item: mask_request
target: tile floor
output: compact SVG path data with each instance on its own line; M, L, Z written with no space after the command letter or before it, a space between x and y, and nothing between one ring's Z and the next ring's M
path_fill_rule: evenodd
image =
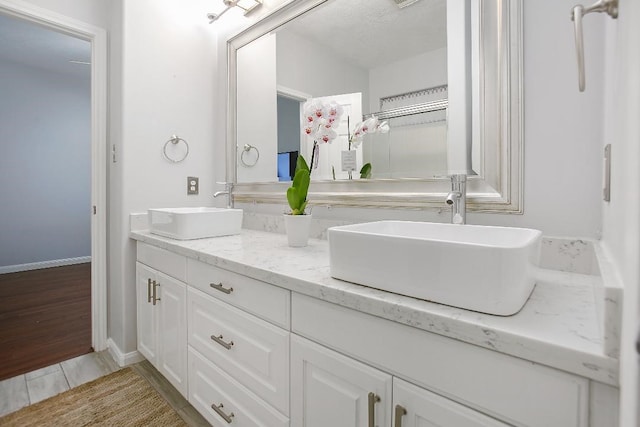
M91 353L22 375L17 376L0 382L0 417L15 411L25 406L36 403L77 386L113 372L120 369L107 351L95 353ZM169 382L146 360L131 366L148 381L169 404L173 407L190 427L201 427L210 426L207 422Z

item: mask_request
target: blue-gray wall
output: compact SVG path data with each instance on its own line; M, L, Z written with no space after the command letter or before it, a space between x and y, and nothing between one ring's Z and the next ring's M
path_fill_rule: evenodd
M281 96L277 96L278 124L277 128L278 136L278 153L300 150L301 131L300 126L301 115L300 110L300 102Z
M90 207L91 201L91 149L90 72L87 66L86 77L74 78L37 68L0 61L0 267L89 256L91 252Z

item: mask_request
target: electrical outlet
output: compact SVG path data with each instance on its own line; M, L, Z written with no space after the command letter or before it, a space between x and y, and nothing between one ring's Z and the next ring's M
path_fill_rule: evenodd
M197 195L199 192L199 178L197 177L187 177L187 194L190 195Z

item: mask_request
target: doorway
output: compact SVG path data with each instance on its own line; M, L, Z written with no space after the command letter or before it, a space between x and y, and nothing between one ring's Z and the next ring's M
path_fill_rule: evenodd
M106 34L104 30L26 3L17 4L8 0L0 0L0 18L14 20L22 24L29 24L67 38L68 43L88 46L87 55L83 56L71 49L75 57L65 59L64 66L75 66L87 76L85 90L88 95L86 133L77 139L84 141L84 153L79 144L71 149L55 143L56 131L44 131L47 117L42 115L28 120L24 129L20 131L20 138L4 139L4 144L20 144L20 139L28 133L34 138L36 146L26 157L27 161L24 168L12 169L1 167L0 173L12 175L2 178L17 189L18 197L28 198L44 187L54 204L46 206L42 204L30 209L11 210L18 202L2 209L3 223L7 215L22 216L26 223L32 225L18 230L15 236L8 232L0 234L2 265L7 276L50 271L57 269L67 275L76 266L80 276L89 276L89 307L83 308L89 321L89 346L98 351L104 350L107 344L106 299L106 100L107 51ZM62 175L67 181L54 185L51 171L32 182L28 180L36 173L30 167L39 161L62 171ZM66 209L73 199L84 206L66 225L53 220L55 214L70 215ZM36 105L46 104L55 94L50 97L26 84L31 91L31 101ZM37 250L30 255L24 246L34 234L46 240L40 245L25 245ZM26 51L25 42L9 38L7 50ZM65 143L79 135L81 126L75 124L70 135L63 139ZM1 65L16 67L15 60L3 60ZM60 298L42 291L41 295L56 301ZM82 229L89 239L75 239ZM77 98L67 103L77 107L82 102ZM81 196L77 183L83 184L85 196ZM74 326L63 319L62 325L73 330ZM51 69L46 80L55 80ZM61 47L52 45L47 46L52 52ZM72 194L64 193L73 186ZM77 76L68 80L82 80ZM73 223L82 225L74 228ZM76 297L80 292L72 292ZM38 218L36 214L45 214Z

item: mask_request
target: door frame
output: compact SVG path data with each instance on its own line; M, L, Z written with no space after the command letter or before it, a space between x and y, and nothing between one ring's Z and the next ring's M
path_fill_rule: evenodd
M92 346L95 351L101 351L107 349L107 283L106 276L107 254L107 212L106 197L107 169L106 165L107 129L107 34L105 30L78 20L20 1L7 0L0 0L0 13L44 26L56 31L91 42L91 211L91 314Z

